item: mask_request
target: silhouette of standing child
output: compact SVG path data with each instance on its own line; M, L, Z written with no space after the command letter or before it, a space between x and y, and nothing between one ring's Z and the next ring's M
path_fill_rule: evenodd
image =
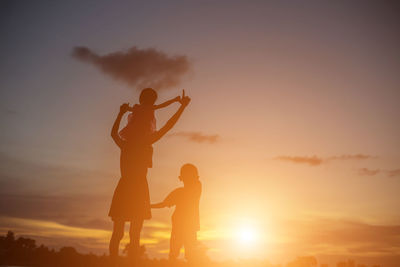
M199 209L199 202L202 190L202 186L199 180L198 171L194 165L190 164L186 164L181 167L179 179L183 182L184 186L174 190L161 202L156 204L152 204L150 208L161 208L175 206L175 210L172 216L172 228L170 242L170 251L169 256L170 260L175 260L179 256L180 250L183 246L185 249L185 258L190 261L195 257L197 242L197 232L200 228Z
M182 105L160 130L152 132L148 130L148 118L142 118L137 114L137 120L134 124L135 128L128 137L127 139L122 138L118 132L120 123L123 116L130 108L127 103L120 106L120 110L115 120L111 131L111 135L114 141L121 151L120 156L120 163L121 177L114 192L110 209L109 214L113 222L113 231L109 247L110 257L114 265L117 261L120 242L124 234L124 226L126 221L130 222L130 243L128 255L135 263L138 259L140 250L140 235L144 220L151 218L150 198L147 177L148 168L152 168L152 158L153 150L152 145L165 135L176 123L187 106L191 99L183 94L179 102ZM154 102L157 96L156 92L152 88L148 88L142 91L141 97L145 99L146 104L149 98Z

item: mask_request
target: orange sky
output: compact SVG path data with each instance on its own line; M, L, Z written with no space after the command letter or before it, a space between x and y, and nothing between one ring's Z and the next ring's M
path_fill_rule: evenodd
M106 217L113 191L119 177L119 152L108 134L121 102L137 103L138 91L108 77L93 67L74 60L70 55L73 46L86 45L101 54L125 50L134 45L143 48L154 47L172 55L187 55L193 67L178 88L159 91L159 102L176 96L184 87L193 100L171 133L186 133L166 137L155 145L154 166L148 176L152 201L160 201L172 190L181 185L177 177L181 164L191 162L198 166L203 187L200 238L214 259L254 257L282 263L299 255L317 255L322 259L356 257L372 262L385 257L400 257L400 222L398 189L400 184L399 76L398 7L371 2L320 3L311 1L302 3L241 1L212 3L130 3L125 6L98 1L60 4L5 4L0 29L4 40L1 45L1 121L2 125L0 155L0 229L4 232L11 228L18 234L30 235L52 246L71 244L84 251L104 252L110 235L111 221ZM171 210L153 211L154 219L146 224L143 236L149 255L166 258ZM162 125L178 106L172 106L156 112L158 126ZM252 228L257 239L244 245L239 235L243 228ZM205 136L218 136L215 142L194 142L187 133L200 133Z

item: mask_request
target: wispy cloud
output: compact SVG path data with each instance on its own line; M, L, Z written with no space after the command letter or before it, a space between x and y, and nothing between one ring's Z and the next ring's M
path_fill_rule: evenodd
M295 243L299 243L300 248L304 246L305 251L312 253L320 253L327 254L334 253L338 248L343 249L343 253L349 254L356 253L350 249L357 250L357 254L362 254L367 255L370 253L392 255L397 251L397 256L400 248L400 225L375 225L353 220L346 220L330 218L314 218L314 219L303 221L291 221L281 227L287 230L281 234L291 236Z
M367 176L374 176L380 173L381 171L380 169L376 169L374 170L366 168L361 168L361 170L360 168L358 172L360 175Z
M400 176L400 169L386 170L375 169L375 170L370 169L366 168L362 168L358 170L358 172L359 174L365 176L374 176L380 174L384 174L389 177L393 177Z
M82 194L88 193L84 186L91 184L96 181L99 191L109 187L112 183L109 178L116 175L110 172L71 167L66 165L22 159L23 158L15 158L0 152L0 194L22 194L28 192L45 192L47 193L56 191L65 193Z
M75 227L52 221L46 220L31 219L0 216L0 231L4 233L10 230L20 235L29 237L33 237L41 243L43 243L52 247L58 247L68 245L72 245L76 247L81 251L86 252L105 252L108 247L108 243L111 236L111 231L112 227L109 227L108 230L84 227ZM148 234L144 234L141 239L141 243L147 245L152 244L156 244L160 241L155 237ZM122 241L123 246L129 242L129 238L127 234Z
M3 107L0 108L0 113L2 113L8 115L17 115L18 113L16 110Z
M395 170L390 170L386 171L388 176L390 177L399 176L400 176L400 169L393 169Z
M327 160L363 160L368 159L375 158L377 157L369 155L361 154L342 154L344 155L334 156L327 158Z
M345 154L341 155L328 157L320 157L315 155L311 156L290 156L284 155L276 157L274 158L277 160L283 161L300 164L307 164L311 166L316 166L327 163L331 161L337 161L358 160L364 160L372 158L376 158L374 156L362 154Z
M136 89L140 90L146 87L151 87L155 89L162 89L174 87L180 83L182 76L188 72L191 67L189 60L185 55L170 56L163 52L152 48L144 49L140 49L135 46L126 51L118 51L104 55L100 55L96 53L88 47L79 46L74 48L72 52L73 57L81 61L94 65L106 74L117 80L121 81Z
M175 136L176 137L182 137L187 139L190 141L197 143L208 143L212 144L220 141L220 136L216 134L214 135L210 135L204 134L200 132L187 132L181 131L183 132L176 132L169 135L171 137Z
M307 157L309 156L279 156L275 158L275 159L283 161L292 162L292 163L307 164L312 166L316 166L321 164L325 161L321 158L316 156Z

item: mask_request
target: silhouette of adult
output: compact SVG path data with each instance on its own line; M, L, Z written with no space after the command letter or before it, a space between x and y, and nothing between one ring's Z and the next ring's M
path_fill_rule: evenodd
M118 133L119 128L122 117L129 110L129 106L127 103L120 105L120 110L116 118L112 128L111 135L114 141L121 150L120 161L121 177L114 193L109 213L109 215L113 221L113 231L109 247L110 259L115 262L118 257L119 245L124 233L124 228L125 222L130 221L130 243L128 256L133 259L137 259L140 249L140 235L144 220L151 218L150 200L147 179L147 173L148 169L152 164L152 145L167 133L176 123L191 99L183 94L180 101L181 105L177 111L160 130L151 133L139 130L135 137L127 140L122 139Z

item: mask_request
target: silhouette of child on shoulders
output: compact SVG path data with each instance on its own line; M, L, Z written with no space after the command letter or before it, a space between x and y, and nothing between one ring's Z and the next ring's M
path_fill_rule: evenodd
M154 104L157 99L157 93L151 88L146 88L142 90L139 99L139 104L136 104L128 109L131 112L128 117L128 122L126 126L118 133L123 139L127 140L135 138L135 134L139 131L151 134L156 131L156 120L154 115L154 111L168 106L176 102L180 102L181 98L178 96L172 99L157 105Z
M197 232L200 228L199 211L199 202L202 190L202 186L199 180L198 171L196 167L192 164L186 164L181 167L179 179L183 182L184 186L174 190L161 202L156 204L152 204L150 208L161 208L175 206L175 210L172 216L172 228L170 242L170 251L169 256L170 260L174 260L178 257L182 246L185 248L185 258L191 261L195 256L197 241Z

